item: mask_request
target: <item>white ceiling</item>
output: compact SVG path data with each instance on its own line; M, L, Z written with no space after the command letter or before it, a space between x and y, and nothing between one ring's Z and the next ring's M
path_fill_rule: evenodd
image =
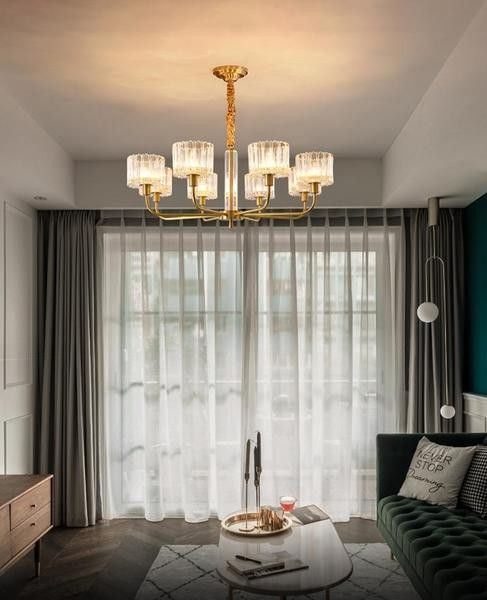
M214 141L220 154L224 145L225 85L210 75L211 66L224 63L245 64L249 69L249 76L237 84L238 138L241 148L257 139L275 138L290 141L293 152L308 149L325 149L343 157L383 156L414 110L481 5L482 0L250 0L239 2L208 0L153 1L149 0L0 0L0 74L19 103L76 159L116 159L138 151L157 151L169 156L172 142L181 139L206 139Z

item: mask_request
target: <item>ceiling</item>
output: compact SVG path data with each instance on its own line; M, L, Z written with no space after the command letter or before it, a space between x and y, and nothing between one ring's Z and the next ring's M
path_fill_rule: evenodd
M132 152L155 151L169 156L172 142L183 139L207 139L215 142L217 154L224 149L225 84L211 76L211 67L224 63L245 64L249 69L249 76L237 84L238 140L240 147L259 139L286 139L294 152L309 149L326 149L342 157L382 157L410 116L481 5L481 0L278 0L235 2L212 0L189 1L113 0L0 0L0 73L18 102L74 159L118 159Z

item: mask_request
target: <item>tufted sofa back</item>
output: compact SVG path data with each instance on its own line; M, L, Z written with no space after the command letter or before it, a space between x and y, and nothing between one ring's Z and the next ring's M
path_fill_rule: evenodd
M450 433L430 434L377 434L377 501L387 496L397 494L404 480L413 455L419 440L424 436L436 443L452 446L471 446L487 442L486 433Z

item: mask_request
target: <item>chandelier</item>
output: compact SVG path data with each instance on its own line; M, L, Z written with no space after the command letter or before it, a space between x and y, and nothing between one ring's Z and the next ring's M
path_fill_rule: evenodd
M226 144L224 167L224 208L209 208L207 202L217 198L217 175L214 171L214 145L205 141L184 141L174 143L172 149L172 169L166 166L164 157L156 154L134 154L127 158L127 186L136 189L144 197L147 210L156 217L166 221L197 219L208 221L218 220L228 222L229 227L242 220L257 221L264 219L296 220L303 217L312 211L323 186L333 185L333 155L327 152L317 151L296 154L294 167L289 166L289 144L282 141L259 141L248 145L248 160L249 172L245 176L245 198L255 204L253 208L240 209L238 202L238 156L235 137L235 83L249 72L245 66L226 65L213 68L213 74L224 81L227 87ZM187 197L192 203L191 209L185 212L161 211L160 206L161 200L172 195L172 177L187 179ZM298 210L282 211L271 211L268 206L275 195L275 178L288 177L288 191L291 196L299 198Z

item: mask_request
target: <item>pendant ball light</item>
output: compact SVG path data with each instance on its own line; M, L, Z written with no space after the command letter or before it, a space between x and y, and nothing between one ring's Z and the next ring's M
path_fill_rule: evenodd
M441 268L441 276L443 299L443 311L446 311L446 285L445 262L441 257L436 255L436 228L438 227L439 207L439 197L433 197L428 199L428 230L432 232L433 246L433 254L426 259L425 264L425 284L426 300L419 305L417 309L417 315L420 321L427 324L432 323L439 317L440 311L438 306L429 296L430 290L428 274L429 272L428 265L438 262ZM445 419L452 419L456 413L455 407L450 404L449 393L449 378L447 354L447 335L446 316L444 313L442 317L443 323L443 342L445 389L445 404L441 405L440 412L441 416Z

